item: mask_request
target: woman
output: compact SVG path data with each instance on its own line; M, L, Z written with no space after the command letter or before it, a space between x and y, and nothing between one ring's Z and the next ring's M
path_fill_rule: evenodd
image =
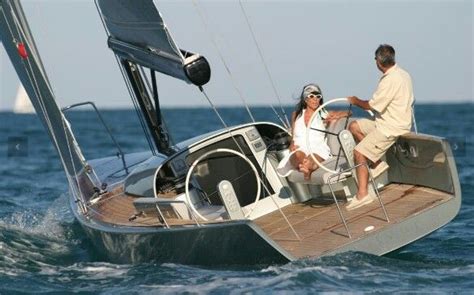
M325 133L317 130L326 131L325 124L339 119L348 115L348 112L338 111L334 111L328 112L324 109L320 110L313 120L311 126L312 130L307 128L309 121L315 112L323 102L323 97L322 92L319 86L315 84L309 84L304 87L295 110L292 115L292 120L291 124L292 132L292 140L289 148L291 155L289 160L293 168L298 170L304 174L305 180L309 180L312 172L320 167L312 158L311 153L320 163L331 157L330 149L326 142ZM309 132L308 138L309 146L306 140L306 132Z

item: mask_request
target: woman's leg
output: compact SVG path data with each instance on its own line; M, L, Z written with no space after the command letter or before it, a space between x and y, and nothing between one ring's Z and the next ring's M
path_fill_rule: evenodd
M304 175L305 180L309 180L312 172L319 168L319 165L314 161L313 157L309 156L307 156L299 167L299 171L303 173ZM313 156L318 160L319 164L325 160L317 154L314 153Z
M300 165L304 162L307 157L307 156L304 152L300 151L296 151L290 158L290 162L295 169L298 169Z

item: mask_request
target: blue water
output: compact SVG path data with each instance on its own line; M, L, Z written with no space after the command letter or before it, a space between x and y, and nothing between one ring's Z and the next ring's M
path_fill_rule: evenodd
M0 114L0 293L66 293L70 292L91 293L196 293L312 293L324 291L349 292L357 291L378 293L395 292L443 292L469 293L474 287L474 150L474 104L460 104L456 105L421 105L416 108L419 132L448 137L454 147L463 194L463 201L460 213L452 222L430 235L394 253L381 257L360 253L346 253L330 257L303 260L282 265L233 267L215 269L173 264L154 264L124 265L112 264L98 256L69 211L66 192L66 180L55 152L42 126L34 115ZM163 112L176 142L214 129L221 124L209 109L168 109ZM82 111L68 114L86 157L91 158L115 154L116 150L99 126L94 113ZM125 152L143 151L148 146L141 134L134 110L104 111L104 115ZM223 117L230 124L248 122L248 117L243 109L229 108L221 110ZM254 108L256 120L278 121L272 111L264 108Z

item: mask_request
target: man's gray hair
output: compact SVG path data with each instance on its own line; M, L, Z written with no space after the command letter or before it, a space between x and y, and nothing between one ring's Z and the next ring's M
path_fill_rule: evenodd
M386 44L382 44L376 49L375 54L376 59L378 60L383 67L386 67L391 66L395 64L395 52L394 48L390 45Z

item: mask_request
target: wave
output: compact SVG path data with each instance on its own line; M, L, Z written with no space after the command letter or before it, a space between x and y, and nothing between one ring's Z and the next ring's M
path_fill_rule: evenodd
M30 209L20 212L16 212L0 220L0 258L0 272L12 276L33 272L40 271L45 264L50 265L63 265L77 260L77 249L78 241L73 232L74 228L73 224L72 217L68 217L66 203L66 196L64 195L55 201L45 214Z

